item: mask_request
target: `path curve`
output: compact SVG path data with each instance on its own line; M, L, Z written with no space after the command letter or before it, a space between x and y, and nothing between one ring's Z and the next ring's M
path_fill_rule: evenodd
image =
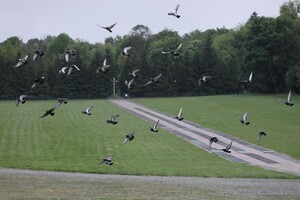
M186 120L180 121L171 116L156 110L147 108L145 106L138 104L127 99L125 100L109 100L114 104L123 109L134 114L143 119L151 123L156 122L159 118L160 122L160 128L183 138L195 145L211 153L214 153L221 157L234 162L246 163L250 165L253 165L282 172L290 173L295 175L300 176L300 161L283 154L256 145L220 132L208 129L197 124ZM230 154L220 151L231 141L233 141L232 150ZM213 144L210 150L208 148L208 140L212 137L218 137L219 141Z

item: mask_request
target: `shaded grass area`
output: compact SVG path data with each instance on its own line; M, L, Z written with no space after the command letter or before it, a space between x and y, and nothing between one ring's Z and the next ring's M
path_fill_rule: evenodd
M161 130L156 134L150 133L148 123L116 107L106 100L72 100L57 109L54 117L49 116L41 119L40 117L45 111L53 106L57 101L30 101L16 108L13 101L0 101L0 167L42 170L97 173L110 174L151 175L218 177L242 177L265 178L297 178L295 176L246 165L233 163L220 158L196 147L183 139ZM98 165L101 158L114 155L114 166ZM115 126L106 123L106 119L115 114L120 114L119 123ZM134 129L136 131L134 140L122 145L126 133ZM91 116L84 115L80 112L90 105L94 106Z
M300 100L299 96L294 96L292 101L296 104L293 107L287 106L279 99L285 99L287 95L235 95L213 96L189 97L170 98L140 99L134 99L134 101L176 116L180 107L183 106L183 117L187 120L192 121L209 128L228 134L232 135L258 145L278 151L289 155L296 159L300 159L300 151L299 147L300 143ZM245 126L238 121L242 116L244 112L248 112L248 119L251 125ZM263 130L269 135L262 137L261 141L257 143L257 134Z

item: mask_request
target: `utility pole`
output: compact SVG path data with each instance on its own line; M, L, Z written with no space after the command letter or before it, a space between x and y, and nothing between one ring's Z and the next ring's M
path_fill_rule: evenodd
M112 81L113 85L113 96L115 96L115 83L119 81L116 81L115 77L114 76Z

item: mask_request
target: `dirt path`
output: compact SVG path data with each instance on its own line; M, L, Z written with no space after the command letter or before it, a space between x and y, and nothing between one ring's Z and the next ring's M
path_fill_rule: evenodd
M160 127L189 141L195 145L203 149L216 154L226 159L236 162L240 162L265 168L293 174L300 176L300 161L292 159L285 155L258 146L228 135L202 127L199 125L185 120L179 121L172 116L169 116L165 114L132 102L128 100L111 100L111 102L124 109L151 123L156 122L159 118L160 122ZM219 139L218 143L214 143L212 149L208 150L208 140L212 137L216 137ZM221 149L225 148L233 140L232 151L230 154L223 152Z
M295 200L300 199L300 180L253 179L236 179L208 178L186 177L170 177L148 176L105 175L77 173L56 172L8 169L0 168L0 200L23 199L111 199L162 199L167 200L188 199L246 199L265 200L269 199L276 200Z

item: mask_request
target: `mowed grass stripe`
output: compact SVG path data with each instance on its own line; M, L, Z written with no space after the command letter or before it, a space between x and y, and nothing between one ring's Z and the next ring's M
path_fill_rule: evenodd
M209 128L231 135L235 136L255 144L287 154L297 159L300 159L300 152L299 148L300 140L299 134L300 126L300 100L299 96L294 96L292 101L296 104L292 107L286 106L281 99L285 99L285 95L222 95L220 96L183 97L173 98L156 98L154 102L152 98L144 99L135 99L134 101L159 110L172 115L176 115L180 107L183 106L183 117L187 120L192 121ZM246 126L240 123L239 120L242 116L244 112L248 112L248 120L250 121L250 125ZM257 141L257 135L261 130L265 131L269 136L263 137L259 143Z
M1 120L0 141L0 167L22 168L42 170L65 171L118 174L153 175L193 176L212 177L218 177L295 178L295 176L246 165L233 163L225 160L198 148L181 138L160 129L158 133L154 134L149 131L149 123L131 114L124 111L105 100L70 100L68 104L64 104L55 111L55 116L50 116L41 119L40 116L48 109L55 105L56 100L44 101L29 101L16 109L13 101L0 101L0 116L6 120ZM98 165L101 158L115 154L114 166ZM136 131L134 140L123 145L124 135L132 130ZM106 119L116 114L120 114L119 123L114 126L106 123ZM80 112L90 105L94 106L91 116L84 115Z

